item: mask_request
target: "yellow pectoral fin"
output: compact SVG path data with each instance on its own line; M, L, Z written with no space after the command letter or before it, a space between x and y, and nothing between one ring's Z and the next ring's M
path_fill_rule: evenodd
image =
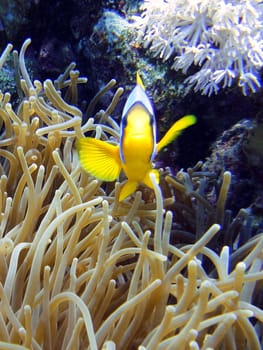
M179 136L182 131L186 128L196 123L196 117L193 115L187 115L175 122L172 126L166 133L157 145L156 150L158 152L167 145L172 142L175 138Z
M116 180L120 173L121 169L121 162L119 156L119 147L97 139L86 137L88 138L81 138L77 140L76 144L79 156L80 162L84 170L86 171L98 179L104 181L112 181Z
M120 193L119 200L120 201L122 201L136 191L138 184L138 182L134 181L130 181L128 180L123 186Z

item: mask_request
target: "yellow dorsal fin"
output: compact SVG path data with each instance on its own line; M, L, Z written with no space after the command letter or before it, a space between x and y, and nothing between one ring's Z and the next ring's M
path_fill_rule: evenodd
M196 123L196 117L193 115L187 115L175 122L172 126L166 133L157 145L156 149L157 153L163 148L170 143L177 137L180 135L183 130L192 125Z
M98 179L102 181L113 181L117 179L120 173L121 169L121 162L119 156L119 147L97 139L86 137L88 138L82 138L78 139L76 144L79 156L80 162L84 170L86 171Z
M136 83L141 86L144 91L145 89L145 87L139 74L139 72L137 72L136 75Z

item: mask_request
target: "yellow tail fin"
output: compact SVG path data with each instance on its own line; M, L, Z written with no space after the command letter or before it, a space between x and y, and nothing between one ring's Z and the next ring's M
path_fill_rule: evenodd
M175 138L179 136L184 129L196 123L196 117L193 115L187 115L175 122L172 126L166 133L157 145L156 149L157 151L158 152L167 145L172 142Z
M86 171L98 179L102 181L113 181L117 179L120 173L121 169L121 162L119 156L119 146L116 146L103 141L88 137L86 138L82 138L78 139L76 144L79 156L80 162L84 170Z

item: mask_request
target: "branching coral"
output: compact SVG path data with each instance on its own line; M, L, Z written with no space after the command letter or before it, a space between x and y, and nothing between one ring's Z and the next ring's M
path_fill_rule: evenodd
M173 196L163 194L158 184L154 185L154 199L150 196L143 202L141 192L137 192L133 198L120 203L116 200L120 185L106 187L83 172L80 168L74 145L75 138L88 131L96 132L96 137L118 139L119 128L110 116L122 90L118 89L107 111L99 111L100 124L91 118L81 127L81 110L63 99L61 90L68 87L68 95L77 101L77 85L85 80L80 78L76 70L62 76L54 83L48 80L43 83L30 81L24 63L24 52L30 41L25 41L20 54L19 65L22 76L21 83L24 99L14 112L9 94L2 95L0 113L3 133L0 140L1 152L0 204L1 208L0 271L0 348L9 349L173 349L260 349L260 329L263 319L263 311L254 303L263 281L262 263L263 237L259 235L245 248L233 269L229 267L230 251L226 245L218 254L206 245L216 235L220 235L220 226L215 222L195 242L177 247L171 244L173 213L166 209L174 203ZM164 181L171 194L180 188L184 194L189 193L186 184L175 179L168 178ZM217 212L222 214L228 185L226 174L218 204ZM207 271L202 261L206 257L211 265ZM86 113L91 114L97 97ZM113 80L106 89L114 85Z
M137 17L135 23L141 30L138 40L143 42L145 47L149 47L152 52L164 60L173 57L172 69L181 70L185 73L194 65L200 68L186 79L186 83L194 87L195 91L199 90L204 94L210 95L219 91L220 87L226 88L237 82L245 95L251 92L255 92L261 85L258 72L263 66L263 41L262 2L253 0L245 1L230 0L226 1L210 0L185 1L179 0L150 0L144 3L144 11L142 17Z

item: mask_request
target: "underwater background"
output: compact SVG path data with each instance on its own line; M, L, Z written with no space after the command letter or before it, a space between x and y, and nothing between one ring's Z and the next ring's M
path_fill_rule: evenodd
M0 39L1 51L10 41L18 50L26 38L31 38L32 43L26 57L28 70L35 79L55 79L74 60L82 75L88 77L88 83L80 87L80 101L84 104L89 102L95 94L113 78L117 80L118 85L124 87L125 91L118 104L113 116L118 122L126 98L134 85L136 72L139 71L155 109L160 138L168 126L185 114L195 114L199 122L164 151L157 161L158 167L171 167L174 171L194 165L200 160L204 162L203 168L217 173L228 169L233 173L232 188L228 202L235 214L242 207L252 206L256 212L262 214L263 201L262 192L263 161L262 128L262 90L261 86L244 96L236 78L230 87L223 88L218 84L218 89L209 95L201 91L196 91L185 82L186 78L195 72L198 65L192 64L189 71L183 73L184 67L179 70L172 69L173 61L170 57L163 61L143 38L138 38L138 29L134 25L134 19L142 14L143 1L101 1L75 0L57 1L25 1L1 1L0 8ZM12 65L9 61L1 72L0 90L14 92L12 99L16 99ZM98 108L106 107L111 97L108 92L100 101ZM261 64L257 70L259 83L261 79L263 60L261 56ZM254 11L262 10L260 1ZM163 1L157 1L155 7L162 6ZM238 4L238 1L227 1L226 3ZM193 18L188 25L195 24ZM184 8L190 7L187 1ZM205 13L210 8L201 10ZM233 19L232 27L236 26ZM213 8L212 2L208 7ZM166 28L172 32L173 28Z
M227 244L233 252L255 237L262 237L263 227L263 104L262 89L263 47L263 3L259 1L195 1L156 1L56 0L0 0L0 53L10 42L18 53L27 38L32 39L25 56L25 65L31 80L44 81L48 79L55 81L74 61L82 77L87 77L87 83L78 84L78 99L71 104L85 111L95 95L113 79L117 82L113 90L107 89L99 98L91 112L83 112L83 125L92 116L109 107L117 87L123 87L124 91L110 116L119 125L123 107L127 97L135 84L136 71L140 74L155 110L159 140L176 120L187 114L194 114L197 119L196 125L184 131L180 137L161 152L156 160L156 167L163 169L163 176L177 177L188 190L183 190L171 181L173 191L161 183L165 199L176 192L179 202L166 205L174 214L173 229L178 233L171 236L172 244L191 244L217 219L225 231L222 239L211 240L209 247L217 253ZM18 108L23 98L17 87L15 67L11 54L0 71L0 90L4 93L10 93L13 109ZM205 196L206 213L196 236L182 233L194 231L191 219L192 202L199 199L199 195ZM231 172L231 182L227 191L223 218L212 213L217 202L225 175ZM262 278L258 286L254 303L262 313L263 303ZM262 345L262 324L257 328L259 341ZM235 255L231 263L233 267L239 260ZM204 259L203 263L210 273L209 262ZM143 193L145 201L152 196L147 193ZM112 189L104 188L108 196ZM262 272L262 259L258 270ZM185 212L181 218L179 211Z

